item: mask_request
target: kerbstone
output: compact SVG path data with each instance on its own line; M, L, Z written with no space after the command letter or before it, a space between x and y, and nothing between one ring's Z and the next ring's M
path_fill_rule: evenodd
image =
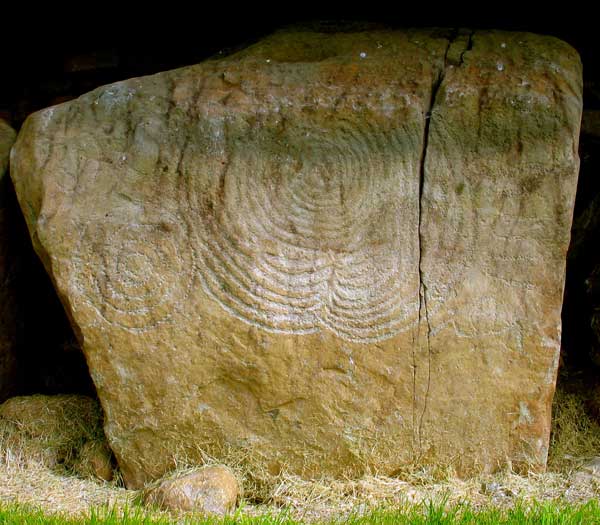
M185 68L113 84L28 117L14 149L12 176L35 246L54 282L79 336L106 415L106 433L129 487L138 487L170 470L177 457L243 458L248 466L276 472L282 469L305 476L391 474L409 462L453 463L460 471L491 470L507 462L544 468L559 346L564 263L578 170L577 143L581 106L581 63L571 47L553 38L520 33L419 31L328 32L292 30L277 33L238 53Z

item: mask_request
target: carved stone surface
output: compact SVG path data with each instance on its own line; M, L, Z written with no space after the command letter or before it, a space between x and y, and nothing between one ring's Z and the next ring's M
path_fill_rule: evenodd
M17 334L18 312L16 284L17 257L12 229L16 226L12 221L13 215L18 209L14 202L14 193L10 185L10 180L7 173L10 149L16 137L15 131L6 123L0 119L0 403L6 399L12 392L17 380Z
M429 132L422 200L421 245L422 251L423 309L427 318L428 334L420 367L426 387L423 405L423 437L442 444L444 435L462 437L466 455L477 454L482 465L492 458L511 458L513 463L545 463L561 337L561 317L566 255L569 242L579 163L577 149L582 109L580 65L576 54L560 41L526 34L476 33L460 65L448 66L434 102Z
M577 140L581 108L581 66L576 52L556 39L527 34L414 31L326 32L299 30L278 33L229 57L96 89L74 101L33 114L25 123L13 155L15 186L37 250L50 272L79 336L106 415L106 433L129 486L137 487L169 470L176 455L201 458L200 449L225 461L232 454L273 472L285 468L303 475L355 475L371 468L389 474L410 461L453 463L461 470L491 469L507 461L544 466L559 345L564 262L578 169Z

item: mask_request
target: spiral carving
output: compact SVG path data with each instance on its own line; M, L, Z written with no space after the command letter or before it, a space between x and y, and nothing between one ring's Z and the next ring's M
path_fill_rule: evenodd
M193 254L188 242L183 219L161 212L162 220L154 223L144 223L88 225L83 230L76 255L73 260L74 284L88 305L94 309L98 315L112 325L135 331L145 331L172 321L174 313L183 307L192 290L194 267Z

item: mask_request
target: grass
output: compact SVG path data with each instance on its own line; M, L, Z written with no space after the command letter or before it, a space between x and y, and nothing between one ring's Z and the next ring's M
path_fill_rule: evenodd
M346 516L314 522L326 525L346 524L351 525L529 525L591 525L600 523L600 507L597 501L593 500L583 505L572 505L555 502L537 503L529 505L521 504L505 511L497 508L474 509L468 505L461 504L450 506L440 503L424 503L417 505L372 510L365 513L354 512ZM211 518L199 516L188 516L174 521L171 517L157 516L140 507L122 510L104 508L91 510L87 516L76 517L60 514L46 514L43 510L16 504L0 504L0 525L162 525L251 525L300 525L306 523L284 511L259 515L248 515L241 509L232 515L220 518Z

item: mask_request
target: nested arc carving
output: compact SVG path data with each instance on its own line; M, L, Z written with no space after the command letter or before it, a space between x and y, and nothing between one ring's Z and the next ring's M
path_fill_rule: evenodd
M326 329L349 341L370 342L384 340L412 327L418 316L417 230L418 222L418 174L410 174L410 159L403 158L403 135L400 130L384 132L372 127L359 128L343 124L326 132L316 132L314 128L296 129L279 140L262 141L251 134L233 144L227 141L228 132L216 133L220 140L211 154L221 159L221 168L212 174L208 187L199 186L195 177L186 176L188 209L197 238L193 243L197 250L199 275L205 292L236 318L270 331L294 334L307 334Z
M327 330L346 340L363 343L382 341L413 327L418 317L418 170L413 159L406 157L406 130L380 130L373 126L342 123L325 131L312 127L290 129L276 140L261 133L238 135L233 140L222 121L220 130L212 129L213 143L186 147L178 164L178 176L168 180L179 195L179 211L145 210L147 220L128 223L88 223L82 230L73 259L74 285L100 317L112 325L135 331L146 331L173 320L175 313L186 310L199 281L208 295L235 318L275 333L306 334Z

